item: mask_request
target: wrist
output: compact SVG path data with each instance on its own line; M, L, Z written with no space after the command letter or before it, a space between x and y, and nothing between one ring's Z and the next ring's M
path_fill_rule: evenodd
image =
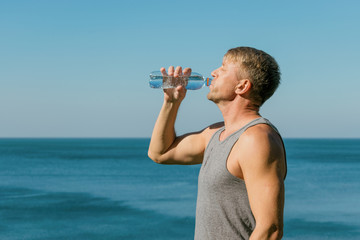
M163 103L163 108L167 109L171 110L169 109L177 110L179 107L181 103L181 101L166 101L166 99Z

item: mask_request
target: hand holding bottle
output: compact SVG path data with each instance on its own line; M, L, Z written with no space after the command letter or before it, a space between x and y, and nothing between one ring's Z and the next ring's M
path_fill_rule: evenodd
M182 72L182 68L181 66L177 66L175 70L173 66L168 67L168 72L166 72L165 68L161 68L160 71L162 75L164 80L162 81L178 81L183 81L179 85L174 88L165 88L163 89L164 93L164 100L167 102L179 102L179 103L184 99L186 95L186 91L187 79L191 74L191 68L185 68Z

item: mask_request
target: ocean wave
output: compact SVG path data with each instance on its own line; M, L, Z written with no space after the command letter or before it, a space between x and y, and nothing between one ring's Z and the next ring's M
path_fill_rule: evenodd
M164 215L155 211L140 209L132 207L121 201L115 201L104 198L93 196L91 194L74 192L43 192L31 189L11 187L0 187L1 194L0 201L0 213L2 220L0 226L0 238L3 239L188 239L193 237L194 218L183 217L185 218ZM178 229L179 223L183 228Z

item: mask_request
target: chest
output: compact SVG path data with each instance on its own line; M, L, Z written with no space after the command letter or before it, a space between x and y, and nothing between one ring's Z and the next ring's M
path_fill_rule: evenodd
M212 191L221 191L232 182L243 181L240 176L242 176L242 173L237 162L236 154L233 154L233 148L235 141L232 143L221 142L217 141L216 144L210 145L207 149L204 156L204 160L200 171L199 178L199 184L208 189Z

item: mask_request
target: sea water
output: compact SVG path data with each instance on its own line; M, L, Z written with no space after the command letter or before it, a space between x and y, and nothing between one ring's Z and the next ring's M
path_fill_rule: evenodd
M200 166L170 166L155 164L147 156L148 139L0 139L0 239L103 239L192 239L194 232L197 183L197 177ZM285 182L286 194L284 220L284 239L360 239L360 183L359 179L360 167L360 139L285 139L288 162L288 174Z

